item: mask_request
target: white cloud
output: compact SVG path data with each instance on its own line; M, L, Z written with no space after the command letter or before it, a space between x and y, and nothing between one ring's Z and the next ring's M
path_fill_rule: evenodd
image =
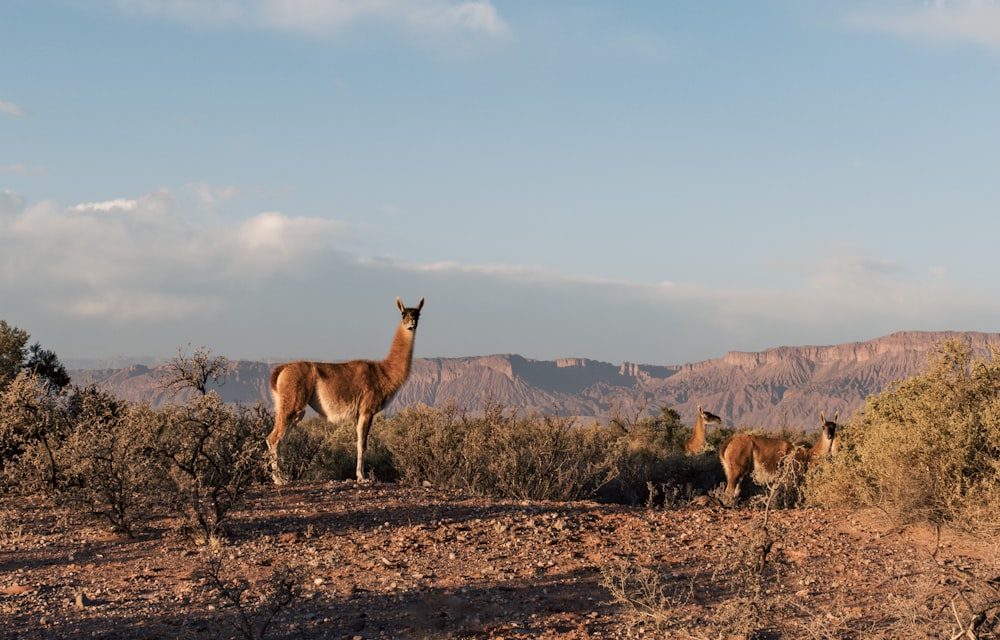
M6 218L0 232L0 286L37 292L39 302L71 314L120 318L179 316L211 308L207 301L219 292L251 288L261 279L278 274L297 273L332 250L332 240L344 226L336 221L286 216L276 212L262 213L232 225L210 225L199 215L189 222L184 205L169 192L161 191L135 199L115 199L61 207L50 201L27 207L16 193L0 191L0 214Z
M24 115L25 111L20 105L4 101L0 101L0 113L5 113L10 115L19 116Z
M70 207L69 211L78 213L97 212L110 212L119 211L124 212L133 211L138 208L139 201L135 200L115 199L116 200L88 203L83 203Z
M313 218L292 218L276 212L266 212L257 215L240 224L224 242L227 246L226 250L232 257L232 264L239 272L253 274L258 277L271 273L295 268L301 256L320 255L326 250L332 250L331 240L334 235L346 230L345 225L335 221Z
M929 41L951 41L968 42L993 49L1000 49L1000 4L991 0L938 0L918 6L908 6L879 11L867 10L848 15L848 24L856 28L882 31L905 37Z
M202 28L247 28L309 33L333 31L361 21L369 21L402 25L423 31L477 34L492 37L506 34L508 27L489 0L466 0L455 2L444 0L247 0L240 2L233 0L117 0L118 6L125 12L146 17L169 20Z

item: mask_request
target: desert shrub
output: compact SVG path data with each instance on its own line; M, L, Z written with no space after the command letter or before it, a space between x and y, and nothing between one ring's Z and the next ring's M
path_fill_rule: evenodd
M353 479L356 475L356 426L352 421L335 425L318 416L310 416L287 431L282 441L280 449L280 467L288 480L315 482ZM383 420L380 415L374 420L365 454L365 469L371 475L383 481L394 481L397 475L392 459L380 436Z
M496 442L487 444L494 453L490 458L487 470L501 495L532 500L544 499L566 501L589 497L615 475L615 458L608 455L613 442L607 430L597 426L574 428L572 420L549 416L533 416L524 420L517 420L515 414L509 414L506 426L503 419L488 421L487 431L495 431Z
M667 406L661 406L660 416L637 418L631 421L619 419L612 420L613 424L629 434L633 439L642 441L654 449L662 453L668 453L683 450L684 445L691 436L692 428L682 424L679 413Z
M715 566L711 579L712 583L728 595L715 609L712 624L720 638L759 638L774 619L788 616L783 610L787 604L773 585L780 582L785 567L780 551L784 544L786 533L785 528L770 521L766 513L747 522L738 534L725 542L719 550L719 561Z
M411 484L427 483L439 487L470 489L477 485L482 471L482 452L472 445L478 438L472 433L473 426L465 413L459 411L453 403L442 409L437 409L422 405L406 409L385 421L385 440L397 473L401 481Z
M0 393L0 462L4 487L26 493L42 490L57 492L64 488L65 466L61 456L61 449L72 428L66 409L66 398L55 391L51 385L39 375L21 370Z
M687 604L694 596L694 582L667 572L620 559L600 566L601 585L608 590L614 602L620 605L633 632L642 637L648 629L662 635L678 624L677 608Z
M150 416L156 424L157 450L173 488L167 506L183 516L182 531L197 543L209 543L224 537L229 511L240 502L251 485L265 478L265 438L273 425L273 415L262 403L250 408L240 405L228 406L210 385L221 383L226 373L228 361L222 357L212 357L209 349L202 347L189 357L182 351L168 366L168 372L161 381L163 388L186 397L185 403L166 407Z
M133 535L136 526L153 515L153 506L161 503L168 490L161 457L157 455L155 423L149 419L149 407L131 405L95 388L76 389L71 396L68 407L73 427L62 453L66 461L67 491L76 503L109 522L113 530Z
M729 434L733 430L725 428L711 428L707 430L706 445L702 453L691 456L683 454L683 446L692 433L690 428L680 424L678 414L664 406L659 417L640 420L627 427L620 425L622 433L615 479L602 489L602 498L618 503L674 506L688 501L696 496L710 493L724 479L717 454L721 434Z
M166 462L167 474L175 488L174 498L170 506L185 517L183 530L197 542L204 543L224 536L226 520L230 510L237 505L252 484L264 479L265 438L270 429L271 413L260 405L253 408L227 406L215 391L208 391L205 395L195 396L183 405L167 407L155 413L159 422L157 447Z
M345 443L345 438L335 432L344 430L344 425L335 428L320 417L313 416L302 420L284 434L279 451L281 471L288 481L322 481L338 477L347 459L352 475L354 471L354 463L352 455Z
M536 415L520 416L516 410L506 411L497 404L488 404L482 414L472 415L453 407L443 410L420 407L402 412L386 421L386 442L401 480L412 483L426 482L442 487L466 489L481 494L529 499L572 500L590 496L613 476L615 469L615 438L609 430L599 427L576 427L570 419Z
M230 636L224 629L230 627L241 637L247 640L260 640L265 638L281 617L302 594L302 586L309 573L308 568L294 561L284 562L275 567L268 579L253 583L236 570L226 571L224 557L216 551L207 554L200 575L202 587L216 603L212 610L219 612L218 618L226 623L213 631L217 637Z
M807 498L818 503L832 505L868 505L880 507L901 524L925 520L956 525L969 530L1000 530L1000 362L994 349L989 358L973 360L969 346L953 340L939 345L930 355L930 362L925 372L896 384L882 393L868 397L865 408L850 427L841 431L841 451L828 465L813 476L807 487Z
M670 449L660 437L658 432L647 424L640 423L631 427L628 431L619 435L618 457L616 461L616 474L614 479L601 489L601 498L609 501L635 505L648 501L650 483L655 484L666 474L666 470L672 465L671 460L679 460L678 448Z
M203 346L196 349L193 354L188 355L187 350L190 345L186 349L178 349L178 355L167 362L164 366L164 370L160 378L160 387L174 395L186 397L193 393L200 395L206 395L212 386L222 384L227 374L229 362L227 358L220 356L212 356L209 348Z
M720 499L716 494L722 495L724 489L725 477L718 456L714 451L689 456L679 453L673 453L660 461L650 469L649 478L646 484L645 502L648 507L673 508L684 505L701 496L713 496Z

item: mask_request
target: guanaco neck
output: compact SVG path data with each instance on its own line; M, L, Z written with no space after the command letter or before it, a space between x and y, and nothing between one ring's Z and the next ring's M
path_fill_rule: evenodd
M686 448L687 451L692 453L700 451L706 440L706 421L703 415L699 413L699 414L694 425L692 437L688 442Z
M409 330L401 322L397 329L389 352L382 364L392 389L398 389L408 377L411 367L414 343L415 330Z

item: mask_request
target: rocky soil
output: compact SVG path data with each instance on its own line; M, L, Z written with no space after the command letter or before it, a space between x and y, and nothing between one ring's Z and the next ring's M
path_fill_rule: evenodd
M201 547L179 533L171 519L158 520L134 539L110 534L100 521L40 498L6 496L0 500L0 638L539 638L991 638L1000 635L1000 541L924 526L893 528L880 513L800 509L774 511L690 505L675 509L486 499L461 493L392 484L358 485L347 483L258 487L235 515L226 541Z

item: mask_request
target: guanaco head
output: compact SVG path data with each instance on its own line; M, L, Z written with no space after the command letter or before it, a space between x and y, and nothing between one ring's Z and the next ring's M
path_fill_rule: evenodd
M418 323L420 312L424 303L424 298L422 297L416 307L406 308L398 296L396 299L397 306L402 315L401 322L404 328L414 333Z
M821 430L820 437L822 441L829 443L828 450L831 454L836 452L835 444L837 435L836 433L838 425L837 421L839 417L839 412L835 413L832 420L827 420L822 411L820 415L821 421Z
M720 424L722 421L720 417L712 413L703 410L702 406L698 404L698 408L699 416L708 424Z

